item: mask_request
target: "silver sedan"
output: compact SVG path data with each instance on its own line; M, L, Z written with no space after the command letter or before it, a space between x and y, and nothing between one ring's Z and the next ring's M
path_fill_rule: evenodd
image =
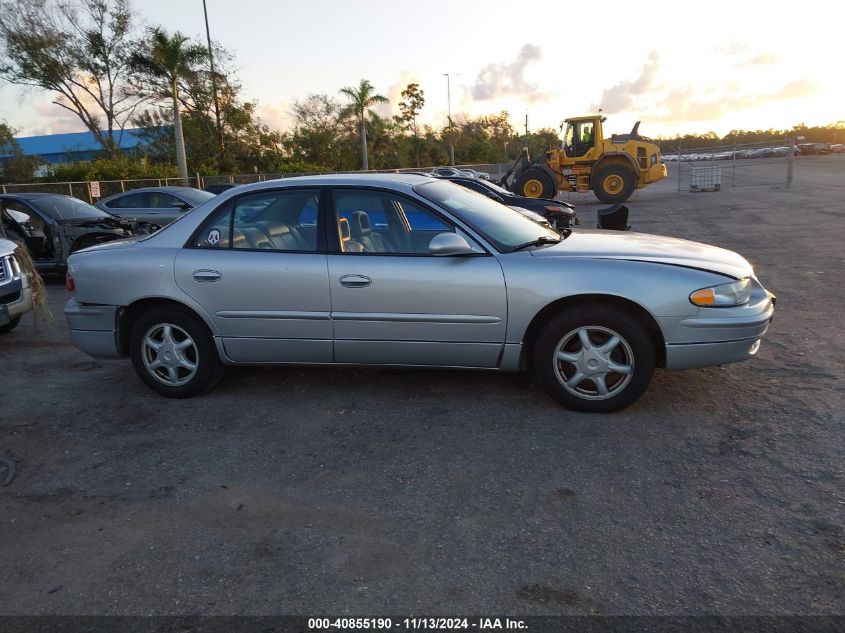
M175 186L167 187L153 187L134 189L105 198L97 202L96 206L122 218L141 221L159 225L168 224L188 211L213 198L215 194L191 187Z
M113 242L78 252L69 259L68 287L75 292L65 311L75 345L94 357L130 357L140 379L156 392L169 397L193 397L214 385L227 365L286 364L397 365L499 369L506 371L533 370L551 396L570 409L613 412L634 402L647 389L655 368L684 369L745 360L756 354L773 314L774 298L758 280L750 264L739 254L704 244L645 234L544 228L496 202L452 183L415 174L304 176L249 185L221 194L153 235Z

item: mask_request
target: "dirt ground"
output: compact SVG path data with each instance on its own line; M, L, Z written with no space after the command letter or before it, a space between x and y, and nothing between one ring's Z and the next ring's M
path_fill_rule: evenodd
M779 297L775 319L757 357L743 364L658 374L644 399L621 413L603 416L572 413L555 405L537 386L503 373L384 369L231 369L213 393L190 401L165 401L142 386L128 362L96 362L71 346L61 311L68 294L59 283L48 287L55 323L33 326L31 319L0 340L0 455L15 460L16 478L0 491L0 613L5 614L520 614L845 614L845 441L843 407L845 348L845 156L799 158L793 187L745 187L713 193L678 193L674 176L637 194L629 202L634 229L704 241L740 251L754 263L761 281ZM590 195L572 195L584 224L593 225L597 204Z

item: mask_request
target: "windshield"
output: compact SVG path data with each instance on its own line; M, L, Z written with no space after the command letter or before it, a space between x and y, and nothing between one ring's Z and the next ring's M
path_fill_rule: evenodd
M480 194L449 182L438 181L416 186L415 191L429 200L457 215L484 236L500 250L511 251L515 248L538 239L547 237L556 241L561 238L557 232L543 227L519 213Z
M176 192L178 196L195 207L215 197L215 194L205 191L187 188Z
M114 216L100 209L78 199L67 196L57 196L41 197L31 201L34 204L42 211L51 217L56 220L87 220L96 219L113 218Z

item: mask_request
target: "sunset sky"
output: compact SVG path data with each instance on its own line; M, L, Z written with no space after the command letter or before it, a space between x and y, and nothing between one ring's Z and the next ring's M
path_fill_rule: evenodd
M610 1L596 3L455 1L427 0L419 4L383 0L287 2L267 0L207 0L212 37L234 53L245 96L258 101L261 117L273 127L287 127L291 102L316 91L336 95L339 88L367 77L391 102L382 113L398 113L399 92L412 80L419 83L427 98L421 120L440 126L446 122L447 83L443 73L451 74L451 104L454 117L509 111L513 125L521 131L527 112L530 128L557 127L563 118L603 110L611 133L627 131L636 120L642 119L641 133L651 136L673 136L678 133L790 127L801 122L811 125L845 120L845 87L842 70L845 48L839 33L845 17L845 5L837 2L652 2L644 4ZM26 135L81 130L81 124L51 102L49 93L0 85L0 117ZM204 38L202 0L135 0L134 6L147 22Z

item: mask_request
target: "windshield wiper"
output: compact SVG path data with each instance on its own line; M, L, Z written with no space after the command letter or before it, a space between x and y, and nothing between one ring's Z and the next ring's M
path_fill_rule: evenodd
M533 246L538 246L542 245L559 243L563 239L545 235L541 236L534 240L517 246L512 249L512 253L528 247Z

